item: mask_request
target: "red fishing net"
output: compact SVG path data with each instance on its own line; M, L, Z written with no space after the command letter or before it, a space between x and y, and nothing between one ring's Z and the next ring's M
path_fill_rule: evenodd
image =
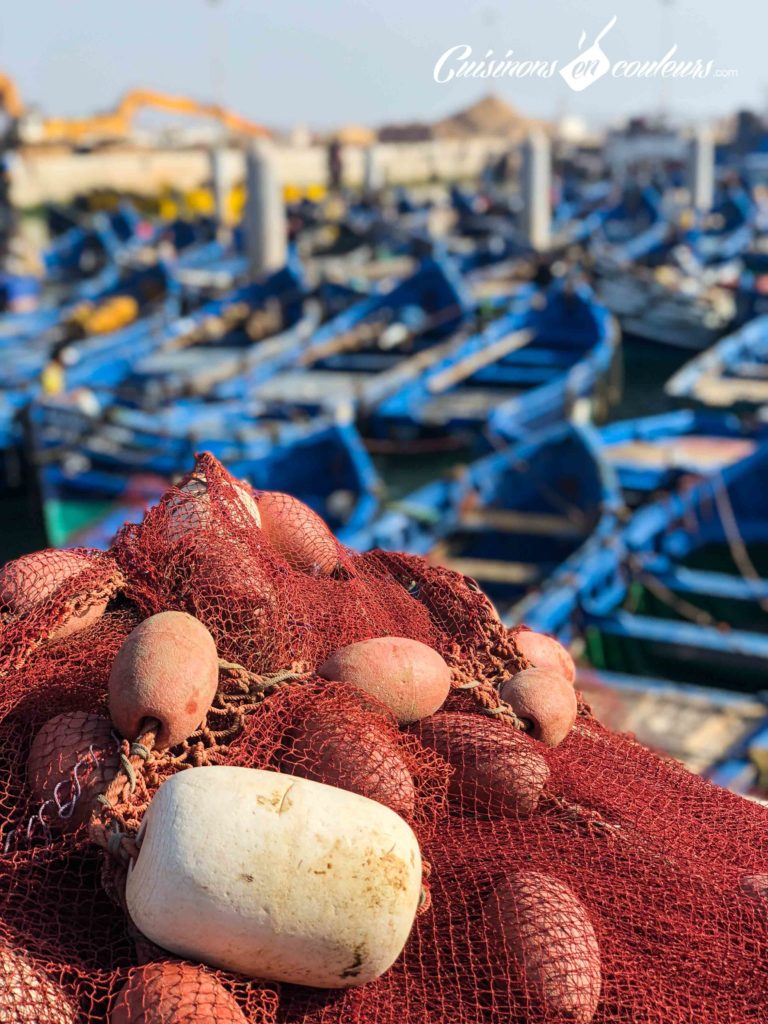
M474 582L409 555L347 552L291 499L273 495L263 507L210 456L202 456L184 489L172 489L139 526L125 526L108 555L82 552L11 564L0 579L0 1022L148 1024L194 1021L362 1024L426 1024L575 1022L582 1024L746 1024L765 1020L768 1012L768 810L715 787L599 724L583 703L569 738L552 750L524 735L498 699L496 685L528 664ZM404 952L382 979L357 989L325 991L259 982L178 960L149 943L128 920L123 903L126 866L142 816L161 781L190 766L217 764L267 768L339 785L388 804L406 819L417 835L425 864L424 898ZM109 668L124 638L147 615L171 609L189 612L209 627L220 658L220 687L204 724L179 747L160 752L124 741L104 726ZM315 671L330 654L347 644L382 635L415 638L440 652L452 669L452 691L438 716L399 729L385 708L347 683L324 681ZM75 751L76 772L65 771L63 750ZM77 824L82 800L94 811Z

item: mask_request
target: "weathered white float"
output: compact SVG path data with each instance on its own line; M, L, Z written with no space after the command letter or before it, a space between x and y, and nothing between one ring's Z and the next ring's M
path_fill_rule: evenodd
M156 944L180 956L254 977L322 988L343 988L361 985L383 974L401 953L410 932L420 900L422 875L419 843L407 823L391 809L359 795L305 779L249 768L219 766L188 769L167 780L154 795L139 832L140 852L129 873L126 893L128 910L136 926Z

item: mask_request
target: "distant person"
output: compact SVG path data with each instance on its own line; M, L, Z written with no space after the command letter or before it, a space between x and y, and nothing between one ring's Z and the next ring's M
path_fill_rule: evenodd
M340 191L342 184L343 172L342 148L339 139L333 139L330 143L328 147L327 157L328 161L328 179L329 189L333 191Z

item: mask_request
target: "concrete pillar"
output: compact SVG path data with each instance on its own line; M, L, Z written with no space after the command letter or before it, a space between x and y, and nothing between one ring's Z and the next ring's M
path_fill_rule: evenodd
M210 167L210 175L214 207L214 216L220 231L227 225L227 207L228 185L225 164L226 157L224 148L214 147L209 151Z
M536 250L544 250L548 248L550 241L551 209L551 169L550 146L548 138L542 132L532 132L522 146L521 188L523 204L523 232L530 243Z
M368 145L364 152L363 181L363 193L367 196L375 195L383 186L383 176L379 148L375 145Z
M705 212L712 208L714 200L715 164L713 139L709 130L700 128L695 131L689 143L688 178L690 201L693 208L698 211Z
M246 198L244 224L248 262L251 276L256 277L275 270L285 265L287 256L287 228L286 213L280 185L276 175L273 158L267 144L257 141L246 152Z

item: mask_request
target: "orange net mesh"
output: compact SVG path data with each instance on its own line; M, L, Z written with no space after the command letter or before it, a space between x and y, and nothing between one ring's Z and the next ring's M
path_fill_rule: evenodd
M499 700L496 685L528 664L473 581L404 554L355 554L339 546L312 514L279 494L264 503L205 454L182 487L172 489L139 526L125 526L109 553L50 554L5 568L0 584L0 1021L132 1024L193 1021L328 1024L532 1024L569 1021L581 1024L746 1024L763 1020L768 999L768 811L726 792L597 723L584 703L568 739L552 750L524 735ZM253 981L174 959L136 933L122 906L127 855L147 805L162 780L192 764L267 768L339 785L388 804L410 822L425 860L425 898L402 956L380 980L358 989L325 991ZM123 740L110 729L106 698L111 663L128 633L149 614L171 609L189 612L209 627L220 657L220 688L203 725L179 747L161 752ZM322 680L316 669L341 646L382 635L416 638L441 653L452 670L452 688L444 708L430 719L399 729L385 708L348 684Z

